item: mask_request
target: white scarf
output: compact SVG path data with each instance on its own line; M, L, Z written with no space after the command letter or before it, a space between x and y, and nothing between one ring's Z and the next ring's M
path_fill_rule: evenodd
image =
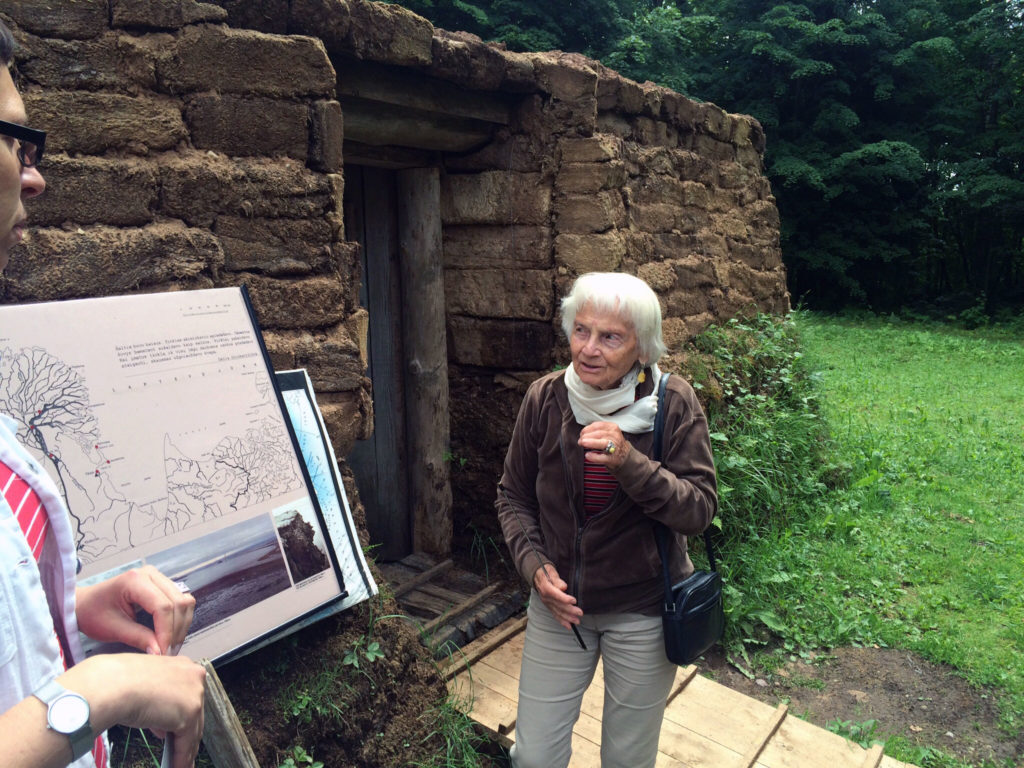
M568 390L568 399L576 421L584 427L598 420L615 423L623 432L637 434L652 431L657 408L657 392L661 373L657 365L652 365L653 390L651 395L635 400L635 392L641 367L635 367L624 376L619 386L613 389L600 390L582 382L571 363L565 371L564 380Z

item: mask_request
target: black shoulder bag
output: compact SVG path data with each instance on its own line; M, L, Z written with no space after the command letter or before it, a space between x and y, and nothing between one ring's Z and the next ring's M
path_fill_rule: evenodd
M665 594L663 609L663 620L666 654L670 661L679 665L690 664L722 638L724 627L721 575L716 571L714 551L709 531L705 529L703 536L710 567L709 571L696 570L687 578L672 586L669 563L669 530L663 523L654 522L654 531L663 567ZM669 373L661 376L658 394L658 407L654 425L654 460L661 462L664 427L664 399Z

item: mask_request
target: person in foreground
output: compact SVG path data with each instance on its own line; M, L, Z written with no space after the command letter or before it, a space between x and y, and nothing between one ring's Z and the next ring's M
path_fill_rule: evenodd
M699 534L710 524L717 510L716 480L706 418L691 387L679 376L670 377L665 399L663 465L650 459L660 373L656 363L665 350L661 332L661 309L656 295L644 281L622 273L589 273L578 278L561 306L562 326L571 347L572 365L534 381L523 400L506 457L496 505L504 534L518 570L532 588L521 671L515 743L510 754L515 768L563 768L570 760L572 730L600 656L603 660L605 690L601 740L602 768L642 768L655 765L662 717L676 668L665 656L661 614L664 581L652 523L659 520L673 532L673 574L677 581L694 570L686 551L686 536Z
M173 768L192 767L202 733L205 670L187 658L168 655L183 641L193 616L195 600L152 567L130 571L93 586L75 588L76 558L71 521L55 485L17 441L14 420L0 414L0 755L5 768L47 768L72 765L76 768L106 768L107 747L103 732L114 724L151 728L159 735L174 735ZM0 271L7 265L11 249L23 238L26 227L25 200L41 194L46 185L37 167L45 142L45 134L25 128L25 108L9 70L13 60L13 38L0 20L0 197ZM124 643L145 652L98 655L83 660L79 630L97 640ZM153 631L135 621L136 606L153 615Z

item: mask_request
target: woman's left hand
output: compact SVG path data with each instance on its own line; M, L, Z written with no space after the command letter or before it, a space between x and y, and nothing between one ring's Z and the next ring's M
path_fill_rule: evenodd
M630 444L624 437L619 427L615 423L598 421L585 426L581 431L578 443L586 452L586 459L594 463L606 465L610 471L622 465L632 448Z

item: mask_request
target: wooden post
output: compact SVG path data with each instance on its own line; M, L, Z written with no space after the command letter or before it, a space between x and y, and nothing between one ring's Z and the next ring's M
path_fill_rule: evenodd
M439 171L435 168L417 168L397 172L399 212L399 245L403 308L403 344L405 355L406 409L410 505L412 514L414 551L421 551L444 557L450 554L453 531L452 498L446 453L449 449L449 402L440 206Z
M255 756L233 707L213 666L208 660L203 660L202 665L206 671L206 685L204 701L205 710L204 721L203 743L216 768L260 768Z

